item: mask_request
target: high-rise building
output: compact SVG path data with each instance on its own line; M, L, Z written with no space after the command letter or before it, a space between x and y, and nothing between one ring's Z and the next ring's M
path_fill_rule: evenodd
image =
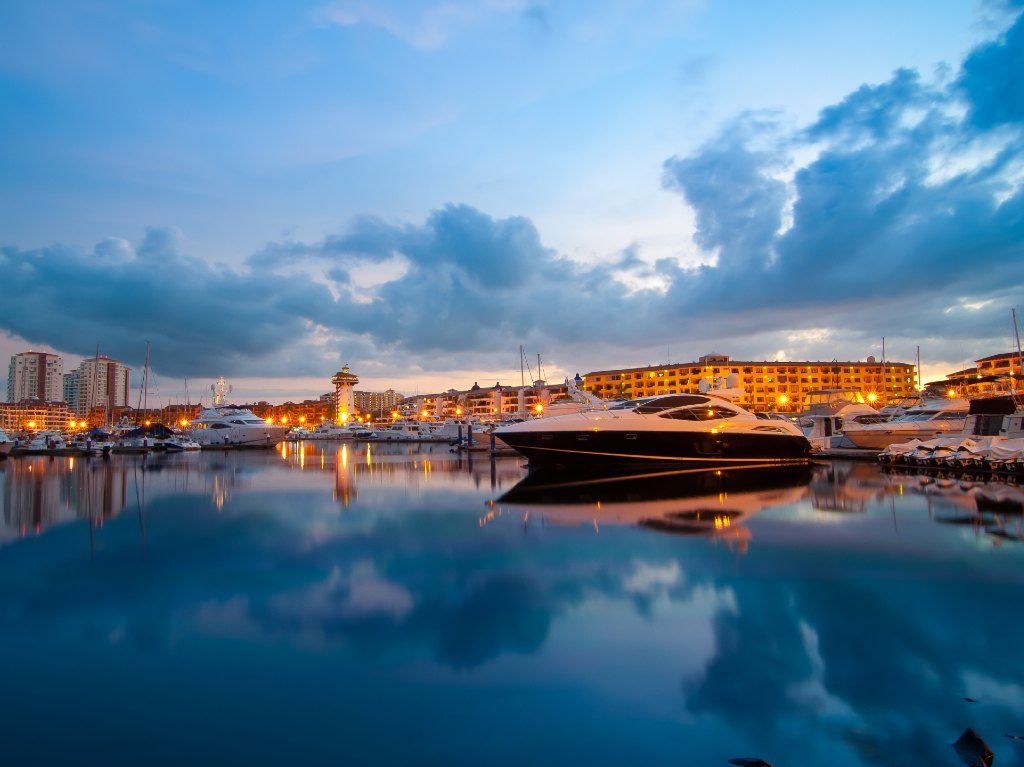
M94 408L104 408L109 411L129 405L130 369L122 363L104 356L85 358L77 370L73 372L69 380L64 381L64 391L73 396L73 400L68 401L69 407L79 416L87 416Z
M63 402L63 359L58 355L42 352L28 351L11 356L7 385L7 401L11 403L33 400L44 402Z

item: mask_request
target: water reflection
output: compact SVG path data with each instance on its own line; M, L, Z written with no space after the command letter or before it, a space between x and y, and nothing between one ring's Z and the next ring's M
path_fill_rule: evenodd
M262 453L86 460L19 459L1 463L4 547L0 551L0 657L18 660L0 665L4 755L11 764L48 763L175 764L209 761L279 764L302 752L304 763L561 764L568 754L602 765L635 761L638 742L652 764L725 764L730 757L757 754L778 765L956 764L949 746L968 725L979 729L1004 765L1024 764L1016 742L1001 738L1024 722L1024 660L1017 651L1024 624L1018 607L1024 582L1024 551L1013 539L1022 516L1017 487L885 474L870 464L623 478L526 475L518 460L480 461L439 448L333 445ZM85 545L87 527L96 540L90 557Z
M626 475L595 476L590 472L540 471L530 474L497 501L494 511L483 518L483 524L505 513L519 514L525 521L533 517L547 524L592 526L597 533L603 525L635 525L665 533L714 537L728 541L744 553L752 535L743 522L749 517L768 507L795 503L804 496L812 475L810 467L775 467L754 466L724 470L665 471Z

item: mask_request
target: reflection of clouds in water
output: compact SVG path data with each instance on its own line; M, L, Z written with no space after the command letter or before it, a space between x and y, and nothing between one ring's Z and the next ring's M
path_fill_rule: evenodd
M825 686L825 664L820 652L819 638L816 631L806 622L801 621L799 628L803 641L803 648L811 667L810 677L790 685L788 695L800 707L828 717L853 717L854 713L849 705L828 691Z
M678 562L674 560L661 565L651 564L640 561L635 564L635 569L626 575L623 584L624 589L628 592L638 594L650 595L682 583L683 574Z
M969 584L946 584L937 592L933 581L866 580L856 581L804 580L779 584L736 582L738 611L721 613L715 617L715 655L704 678L683 682L686 705L691 714L721 717L754 743L778 745L800 731L807 764L832 763L826 755L836 737L850 746L861 759L851 764L949 764L949 743L970 723L990 733L1013 731L1024 708L1024 689L1018 683L1024 669L1014 645L1019 633L1019 618L1006 608L1019 587L1014 583L989 584L983 591ZM1017 755L1002 748L1001 763L1019 764ZM970 604L971 625L957 621L957 614ZM975 697L984 704L968 709L963 696Z
M273 597L269 602L270 611L285 620L303 624L324 624L340 619L352 619L384 617L397 621L403 618L412 610L413 601L409 592L401 586L380 577L372 561L365 560L356 564L347 575L343 575L339 567L335 567L325 580L300 589Z
M966 669L962 674L963 687L966 696L988 703L1007 707L1019 716L1024 713L1024 686L1016 683L1002 681L986 674Z

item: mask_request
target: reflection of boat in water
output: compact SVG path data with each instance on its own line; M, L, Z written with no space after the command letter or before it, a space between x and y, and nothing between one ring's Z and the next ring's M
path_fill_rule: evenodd
M596 476L592 473L536 470L496 501L497 510L536 515L551 524L576 525L635 525L674 534L717 536L746 541L751 533L740 522L767 507L797 502L804 495L812 473L808 466L787 467L753 465L722 470L683 470L624 475L618 474Z

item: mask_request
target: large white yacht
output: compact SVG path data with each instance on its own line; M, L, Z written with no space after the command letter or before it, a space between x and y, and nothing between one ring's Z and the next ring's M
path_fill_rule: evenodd
M858 448L885 449L890 445L904 443L914 439L923 441L938 437L958 435L962 432L969 413L970 403L964 399L932 399L906 410L904 414L885 422L863 424L849 421L844 423L842 431L846 438Z
M498 428L494 434L527 458L532 466L629 465L681 465L694 468L756 463L789 464L809 461L810 444L799 428L791 422L762 419L732 402L743 391L733 388L696 394L669 394L624 402L603 410L594 410L542 418Z
M286 425L274 425L266 422L247 409L228 406L215 406L203 410L192 422L191 438L203 448L267 448L274 447L283 441L289 429Z

